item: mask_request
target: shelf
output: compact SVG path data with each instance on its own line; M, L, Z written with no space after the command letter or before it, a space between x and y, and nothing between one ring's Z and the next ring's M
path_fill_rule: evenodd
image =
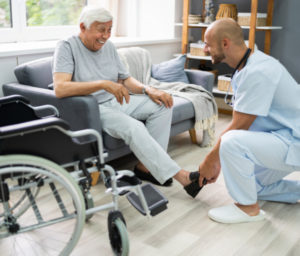
M225 96L227 93L226 91L224 91L218 90L217 86L216 84L213 88L213 93L214 95L218 95ZM228 94L230 96L234 95L233 94L232 92L228 92Z
M284 28L281 26L259 26L255 28L257 29L255 30L265 30L263 31L268 30L279 30ZM241 26L242 29L250 29L250 26Z
M267 26L257 26L256 20L257 16L258 4L259 0L251 0L251 7L250 26L241 26L241 28L245 30L249 30L248 37L248 45L253 51L256 47L255 42L255 35L257 31L264 31L264 53L270 54L271 46L271 35L273 31L280 30L284 28L281 26L272 26L274 3L275 0L267 0L267 15L266 22ZM174 22L175 26L182 26L182 36L181 53L183 54L188 52L189 46L189 30L195 28L201 29L201 40L204 41L204 35L207 28L210 24L202 22L194 24L190 24L189 22L190 4L191 0L183 0L183 11L182 22ZM194 56L189 53L187 55L187 59L201 60L203 61L211 61L211 56ZM202 4L202 10L204 10L205 4L207 0L200 1Z
M191 59L206 60L211 60L211 56L199 56L191 55L189 52L187 55L187 58Z
M200 23L196 23L198 24L189 24L188 27L195 27L206 28L211 24ZM175 23L175 26L183 26L183 23Z
M192 55L189 53L187 53L187 58L191 59L206 60L211 60L211 56L196 56ZM181 53L177 53L172 56L177 57L183 54L181 54Z
M255 30L279 30L284 28L281 26L259 26L255 28L257 29ZM198 27L201 28L206 28L210 25L208 24L203 23L199 23L197 24L189 24L188 27L190 28L194 28L192 27L196 28ZM241 26L242 29L250 29L250 26ZM183 26L183 23L175 23L175 26Z

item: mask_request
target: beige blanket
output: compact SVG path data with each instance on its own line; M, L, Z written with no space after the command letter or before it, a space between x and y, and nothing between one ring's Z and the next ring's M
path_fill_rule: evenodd
M133 47L129 48L125 48L117 49L121 60L131 75L133 77L144 84L166 91L172 95L182 97L191 101L195 110L195 127L196 131L203 130L203 136L201 146L208 146L213 143L215 130L215 123L217 119L217 105L211 93L206 90L201 86L179 82L174 82L170 83L164 82L160 82L151 77L151 57L148 51L139 47Z

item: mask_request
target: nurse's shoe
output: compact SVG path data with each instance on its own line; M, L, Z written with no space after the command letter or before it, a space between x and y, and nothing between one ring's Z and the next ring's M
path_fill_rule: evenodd
M214 209L209 210L208 215L211 219L217 222L229 224L241 223L250 222L260 221L265 219L265 212L262 210L260 210L259 214L255 216L251 216L247 214L234 204L230 205L229 205L217 208L212 208Z

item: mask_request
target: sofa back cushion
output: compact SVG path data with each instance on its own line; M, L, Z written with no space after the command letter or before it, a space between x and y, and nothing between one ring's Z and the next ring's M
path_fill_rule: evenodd
M44 88L48 88L49 84L53 83L52 72L52 57L45 57L47 58L43 58L22 64L16 67L14 71L14 72L19 83L36 87Z
M186 55L181 55L176 58L157 64L152 64L151 76L157 80L161 81L162 82L180 82L189 83L189 82L188 78L184 70L184 68L186 60Z

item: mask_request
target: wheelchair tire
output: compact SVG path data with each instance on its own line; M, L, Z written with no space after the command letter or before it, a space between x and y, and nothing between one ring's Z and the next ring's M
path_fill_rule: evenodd
M125 221L123 217L121 212L117 211L110 211L108 218L108 227L110 243L115 256L125 256L129 255L129 240L128 233L126 227Z
M72 177L63 168L49 160L39 157L28 155L5 155L0 157L0 189L3 195L4 187L8 188L8 199L4 202L0 202L0 251L6 252L10 255L69 255L75 246L79 239L83 228L85 217L85 208L82 194L78 185ZM30 203L26 210L20 215L16 215L9 209L10 201L19 195L16 191L25 191L29 199L27 199ZM31 193L33 188L38 189L39 193ZM30 181L24 183L25 179Z

